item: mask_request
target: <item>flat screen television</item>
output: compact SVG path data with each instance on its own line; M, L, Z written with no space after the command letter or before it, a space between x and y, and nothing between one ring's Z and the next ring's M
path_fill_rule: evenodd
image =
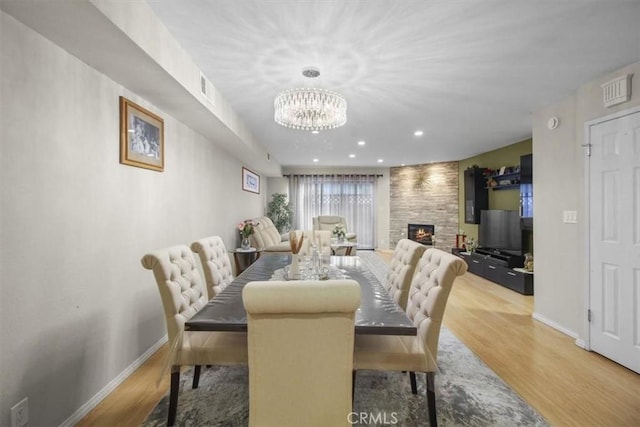
M514 255L522 255L522 234L520 226L520 217L518 211L504 210L482 210L478 232L479 246L485 249L499 250Z

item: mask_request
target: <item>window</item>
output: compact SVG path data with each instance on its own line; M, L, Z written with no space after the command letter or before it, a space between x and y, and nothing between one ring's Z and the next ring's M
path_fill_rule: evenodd
M294 213L294 228L301 229L312 229L313 217L321 215L334 215L344 217L349 232L357 233L359 246L363 248L375 248L375 213L376 175L290 175L290 198Z

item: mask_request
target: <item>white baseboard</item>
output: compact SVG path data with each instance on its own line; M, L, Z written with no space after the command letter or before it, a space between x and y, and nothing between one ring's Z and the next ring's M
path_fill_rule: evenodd
M578 346L583 349L588 350L586 346L586 342L583 339L577 338L576 337L575 344Z
M532 315L532 318L541 322L545 324L574 339L576 344L577 345L583 348L585 348L584 340L580 339L578 334L563 327L553 321L538 313L534 312Z
M168 337L165 333L165 335L116 377L111 381L102 389L61 424L60 427L71 427L78 423L83 418L92 410L118 386L125 380L150 357L163 345L168 341Z

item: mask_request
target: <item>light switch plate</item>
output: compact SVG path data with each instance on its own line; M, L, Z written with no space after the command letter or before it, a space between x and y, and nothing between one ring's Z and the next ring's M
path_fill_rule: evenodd
M577 223L577 211L563 211L563 222L566 223Z

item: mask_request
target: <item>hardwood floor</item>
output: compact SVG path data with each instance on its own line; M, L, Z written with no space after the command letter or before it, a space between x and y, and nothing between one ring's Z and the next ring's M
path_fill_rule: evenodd
M533 319L533 297L522 295L468 273L456 280L449 299L443 324L450 330L507 383L554 426L610 427L640 426L640 375L620 366L597 354L586 351L576 346L573 339ZM164 394L168 391L169 375L165 375L160 386L156 390L156 382L167 350L164 346L81 421L77 426L139 426ZM386 260L390 260L392 252L384 251L379 254Z

